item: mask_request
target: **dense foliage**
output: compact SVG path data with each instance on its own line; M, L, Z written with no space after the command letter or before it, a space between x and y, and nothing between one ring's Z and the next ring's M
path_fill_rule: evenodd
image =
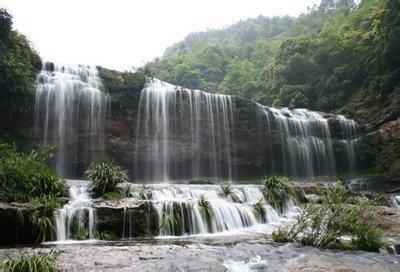
M55 210L61 207L59 197L66 195L66 189L63 181L50 169L45 165L45 161L49 159L52 155L51 150L47 149L42 149L28 153L17 152L16 148L7 144L0 143L0 201L7 202L17 202L30 203L38 207L31 213L29 213L27 218L19 218L22 224L27 221L37 230L38 235L37 242L48 240L53 238L54 234L54 227L53 215Z
M263 189L262 190L265 201L270 205L274 207L282 210L287 202L294 194L293 187L288 178L274 174L262 180Z
M372 225L371 221L376 215L371 201L363 197L358 197L350 196L342 185L338 184L326 191L320 191L320 195L319 199L306 204L296 223L290 231L286 232L281 230L274 233L273 239L278 242L285 242L294 240L306 245L314 245L328 248L362 250L367 251L378 252L383 245L382 238L383 232ZM340 239L346 235L351 236L351 240L347 241Z
M63 181L49 168L45 165L45 161L52 156L50 149L42 149L34 151L30 153L22 153L17 151L15 147L5 144L0 143L0 201L9 202L30 202L34 199L39 199L45 197L56 197L63 196L66 191Z
M106 193L113 192L116 190L116 184L124 182L129 182L129 177L128 179L127 171L123 169L118 165L112 161L106 159L106 160L98 162L94 162L90 164L88 168L85 172L85 177L93 183L94 189L93 189L95 193L102 195Z
M26 37L13 30L12 29L12 16L4 9L0 9L0 106L0 134L3 141L16 142L19 146L24 147L32 143L32 136L31 125L33 121L32 115L34 100L34 86L36 71L40 68L41 62L40 58L37 53L33 50Z
M146 68L150 74L173 83L214 92L218 91L253 99L268 105L311 108L327 111L337 109L346 105L357 105L362 116L373 114L384 106L390 106L400 102L400 27L399 2L395 0L364 0L357 6L350 0L322 0L320 5L312 7L309 12L298 17L267 18L262 16L240 22L225 29L209 31L191 34L182 41L167 49L163 57L147 64Z

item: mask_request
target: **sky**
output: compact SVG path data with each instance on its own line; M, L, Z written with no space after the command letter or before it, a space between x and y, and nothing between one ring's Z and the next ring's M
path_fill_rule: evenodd
M261 15L270 16L278 16L287 15L296 16L307 11L307 7L311 6L317 0L169 0L0 0L0 8L5 8L13 15L14 28L26 35L43 59L56 62L70 64L87 64L98 65L119 70L127 70L133 67L138 67L155 58L161 56L167 47L181 40L191 32L203 31L212 28L220 28L228 26L240 20Z

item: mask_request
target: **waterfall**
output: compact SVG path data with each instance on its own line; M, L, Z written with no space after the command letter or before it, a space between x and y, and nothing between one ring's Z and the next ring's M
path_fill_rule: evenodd
M234 105L232 97L228 95L212 94L196 90L191 90L176 86L154 79L149 78L140 95L139 110L137 125L136 154L142 162L137 162L136 173L141 178L154 181L166 181L186 177L192 178L205 177L225 177L232 181L234 177L234 135L233 131L234 125ZM182 158L187 150L191 154L189 159Z
M356 170L355 149L358 140L354 138L357 128L357 123L340 115L330 115L304 109L273 108L228 95L212 94L197 90L191 90L163 82L157 79L149 78L140 95L136 143L136 180L163 181L203 178L225 178L236 181L238 174L235 170L244 167L248 150L266 153L255 159L254 164L260 165L260 174L274 172L294 177L333 176L339 171L345 170L352 173ZM254 132L249 132L253 121L258 127L258 135L263 135L263 139L259 138L249 140L243 137L254 137ZM257 108L254 117L246 112L247 106ZM332 137L331 126L338 127L339 132L335 130ZM257 144L260 139L260 149L249 145ZM239 122L235 121L235 110L240 113L237 117ZM237 162L242 164L237 166Z
M87 235L89 239L93 239L96 222L96 211L91 206L91 200L89 192L90 188L90 183L82 180L68 180L67 184L69 188L70 201L61 209L59 209L55 212L56 234L57 241L65 241L73 239L76 239L75 235L80 234Z
M353 120L348 119L341 115L338 115L337 118L338 119L343 139L341 142L344 147L345 153L347 157L348 166L348 170L353 174L356 170L356 164L355 147L357 144L359 140L358 138L354 138L355 135L358 127L357 123Z
M287 200L286 205L282 210L276 210L266 203L262 204L266 214L262 216L257 216L252 205L263 199L263 195L261 186L255 185L236 185L232 186L233 192L239 200L235 202L224 194L220 186L214 185L160 184L151 184L146 187L147 196L155 211L159 229L159 236L179 236L218 233L228 231L238 230L262 224L276 222L285 217L290 217L293 210L294 206L291 200ZM204 214L200 206L199 201L203 196L210 204L213 215L210 221ZM127 188L133 192L140 190L140 185L136 185L124 184L125 189ZM164 217L177 219L174 223L166 224ZM131 232L129 230L123 229L124 235ZM126 221L124 214L124 222Z
M82 65L74 66L56 64L49 62L43 62L42 69L37 77L37 84L35 104L35 128L39 134L39 143L45 146L55 146L56 150L54 166L58 174L65 177L73 177L82 174L84 169L88 163L102 156L104 152L104 120L109 101L109 97L100 91L101 85L100 79L96 68Z
M286 108L278 109L257 104L257 109L260 122L266 122L269 135L270 145L269 160L275 161L279 151L281 162L279 169L273 169L273 172L277 171L289 176L307 176L309 177L317 175L334 175L336 171L331 134L329 129L328 120L319 113L303 109L298 109L290 110ZM272 146L271 133L278 130L281 140L281 145L277 147Z

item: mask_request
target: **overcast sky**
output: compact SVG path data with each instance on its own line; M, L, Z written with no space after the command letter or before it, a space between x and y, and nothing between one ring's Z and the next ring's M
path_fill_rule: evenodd
M272 16L289 15L296 16L307 11L307 7L312 5L317 0L176 0L27 0L0 0L0 7L4 7L14 16L14 27L29 38L33 45L44 59L58 62L74 64L97 64L107 67L121 70L128 69L132 66L138 67L158 56L162 56L165 48L182 39L191 32L206 30L208 28L221 28L243 19L260 15Z

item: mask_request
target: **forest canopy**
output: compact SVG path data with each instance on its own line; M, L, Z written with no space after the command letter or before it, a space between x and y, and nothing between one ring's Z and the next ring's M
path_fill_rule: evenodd
M322 0L319 5L311 7L308 12L296 18L288 17L278 17L270 18L262 16L241 21L222 30L209 30L188 35L184 40L175 44L166 50L164 56L147 64L146 69L150 75L175 84L211 92L219 92L241 96L267 105L295 107L305 107L318 110L331 111L349 104L363 103L367 105L373 105L377 108L400 102L400 4L398 0L364 0L357 5L351 0Z

